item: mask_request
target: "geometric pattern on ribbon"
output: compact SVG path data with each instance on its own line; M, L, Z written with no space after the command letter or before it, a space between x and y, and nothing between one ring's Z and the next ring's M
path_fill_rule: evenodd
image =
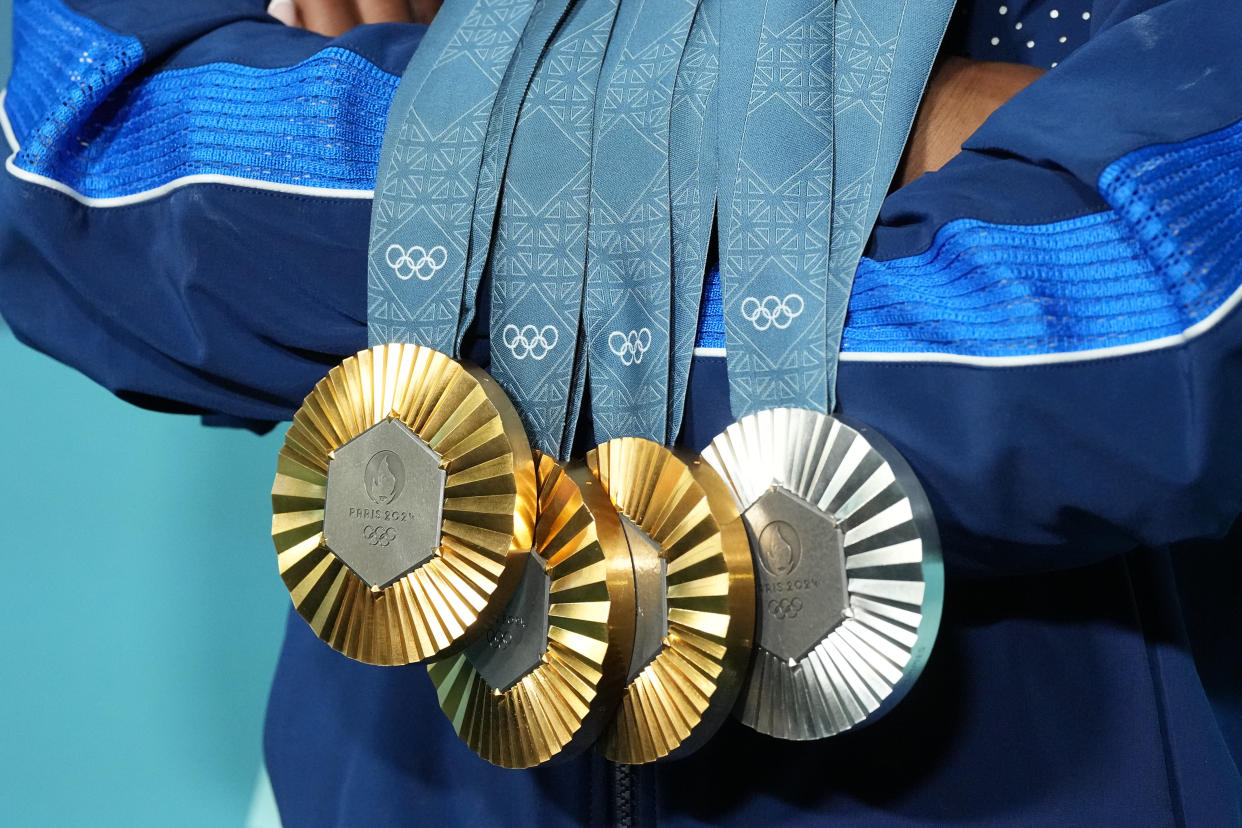
M617 0L582 0L574 8L540 61L525 96L510 149L491 263L491 373L513 400L535 448L562 460L568 454L583 384L573 381L584 283L591 173L591 146L597 86L605 51L617 12Z
M474 207L461 312L458 322L457 342L461 342L472 328L482 279L489 262L498 211L498 202L510 156L513 137L520 111L534 74L554 33L564 20L571 0L537 0L534 8L501 83L485 138Z
M702 0L693 21L675 83L671 108L669 153L672 218L672 313L670 333L671 347L669 387L669 413L665 436L665 444L673 444L680 429L696 331L717 190L715 98L719 79L719 0Z
M836 150L836 178L834 183L827 321L827 349L831 353L829 389L835 407L836 356L839 352L854 275L898 163L941 38L953 8L954 0L903 0L899 4L882 0L838 0L836 7L836 52L834 122Z
M422 45L406 69L389 115L372 210L368 271L368 327L371 344L414 342L454 356L472 220L484 140L497 92L535 0L450 0L438 15ZM422 259L443 248L443 265L428 279L407 277L413 262L427 264Z
M671 297L671 224L669 162L669 124L675 78L697 5L696 0L622 0L618 27L626 36L612 38L603 70L603 94L597 99L597 127L593 150L593 174L588 237L588 270L584 312L589 353L591 404L597 442L624 436L637 436L664 443L668 417L669 335Z
M866 244L881 198L894 171L898 159L893 159L887 177L880 174L878 157L904 6L899 10L890 3L862 3L861 7L852 0L838 0L836 16L836 53L834 121L838 148L834 189L827 322L827 347L838 354L854 274ZM831 407L835 407L835 357L830 372Z
M826 299L834 172L833 142L834 4L796 0L768 0L760 31L727 232L723 241L724 314L732 413L738 418L770 407L795 407L826 412L830 358L825 349Z

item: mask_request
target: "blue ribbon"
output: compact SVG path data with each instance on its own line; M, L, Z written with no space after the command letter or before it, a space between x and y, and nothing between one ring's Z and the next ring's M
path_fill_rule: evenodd
M463 310L458 326L458 342L462 340L473 322L478 291L486 265L490 262L492 233L496 220L498 202L521 105L536 69L553 34L565 17L571 0L538 0L502 83L484 144L483 158L476 195L471 245L463 296Z
M672 281L673 285L669 390L669 411L664 442L672 445L680 430L703 290L703 279L717 196L716 142L717 126L715 112L719 72L720 1L702 0L693 22L675 82L670 121L670 187L672 218Z
M404 72L393 101L383 143L372 210L368 265L368 329L371 345L410 341L456 356L470 241L483 148L499 89L536 0L449 0L443 7Z
M836 365L853 276L888 185L894 173L953 6L953 0L771 0L759 5L746 0L726 0L724 61L721 70L721 173L726 176L721 192L723 308L732 410L739 417L765 408L789 406L829 412L835 407ZM748 87L744 105L731 93Z
M589 352L591 400L596 439L602 441L623 436L639 436L663 443L668 427L672 239L670 197L669 130L675 80L697 5L694 0L622 0L614 35L602 69L603 93L596 101L596 134L593 147L593 177L590 204L584 321Z
M588 208L592 176L591 151L597 85L606 49L617 13L618 0L583 0L575 6L541 60L523 102L509 156L491 266L491 372L513 400L536 447L552 456L567 459L582 398L586 365L578 350L586 255Z
M952 13L955 0L836 0L836 27L834 140L836 152L829 272L829 303L827 325L827 350L838 354L855 272L902 154L937 52ZM830 409L835 403L835 358L829 375Z
M828 257L833 179L833 75L834 3L809 0L769 0L765 3L740 2L734 6L744 32L757 33L749 77L744 126L733 177L721 257L731 407L738 418L765 408L785 406L824 411L829 395L830 358L825 348Z

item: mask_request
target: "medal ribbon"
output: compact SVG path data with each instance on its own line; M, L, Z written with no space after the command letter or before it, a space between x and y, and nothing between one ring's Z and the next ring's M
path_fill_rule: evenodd
M953 10L955 0L837 0L835 28L836 42L834 140L837 147L833 188L827 339L827 352L838 354L855 272L900 159L940 44ZM829 408L835 407L835 358L829 374Z
M820 0L744 0L731 6L739 30L757 36L751 49L727 48L723 60L740 63L741 55L755 54L748 71L738 66L729 77L749 77L744 124L731 189L729 212L721 217L726 229L722 243L723 308L729 366L731 408L738 417L766 408L783 406L823 410L828 397L829 362L823 332L827 317L827 280L833 170L833 73L834 3Z
M670 197L669 129L675 80L697 5L696 0L622 0L615 30L618 35L606 53L602 73L603 93L596 101L596 127L592 153L593 175L589 212L586 295L583 314L589 353L591 401L596 441L635 435L663 443L668 427L672 239Z
M382 147L372 212L368 262L368 328L371 345L410 341L456 357L472 226L484 144L500 87L537 0L447 0L403 74L394 97Z
M768 0L763 4L732 0L726 15L721 85L726 89L750 88L744 107L727 95L721 97L721 174L735 173L722 186L721 222L725 226L721 262L731 407L738 418L766 408L786 406L828 412L834 407L838 351L854 272L900 156L953 6L952 0ZM729 124L745 123L741 131L726 135Z
M618 0L583 0L576 4L541 60L522 103L506 169L491 268L491 373L514 401L536 448L561 460L567 459L579 410L586 366L578 351L586 253L588 209L592 176L591 154L596 92L605 53L617 14Z
M472 239L463 298L463 311L458 330L458 342L464 337L474 319L479 287L485 270L490 261L490 251L500 195L520 109L536 69L554 33L565 18L567 10L574 0L537 0L536 6L499 90L495 109L486 135L475 205Z
M672 280L673 288L668 417L665 442L672 445L680 430L699 314L704 275L717 194L716 143L717 127L715 112L719 67L720 0L702 0L696 13L675 82L671 111L669 160L672 219Z

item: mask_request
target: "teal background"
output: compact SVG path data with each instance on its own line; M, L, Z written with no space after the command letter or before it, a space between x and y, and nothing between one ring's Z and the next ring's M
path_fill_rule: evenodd
M283 429L266 437L202 427L196 418L149 413L123 403L75 372L23 346L0 323L0 554L6 568L0 580L0 628L6 649L0 674L0 825L21 826L244 826L260 769L262 716L289 600L276 572L267 499ZM0 79L8 76L11 0L0 0Z

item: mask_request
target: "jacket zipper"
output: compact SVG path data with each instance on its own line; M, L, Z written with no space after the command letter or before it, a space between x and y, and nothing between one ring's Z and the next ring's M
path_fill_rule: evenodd
M617 828L637 828L638 821L636 796L637 776L636 768L631 765L616 763L611 763L613 768L613 825Z

